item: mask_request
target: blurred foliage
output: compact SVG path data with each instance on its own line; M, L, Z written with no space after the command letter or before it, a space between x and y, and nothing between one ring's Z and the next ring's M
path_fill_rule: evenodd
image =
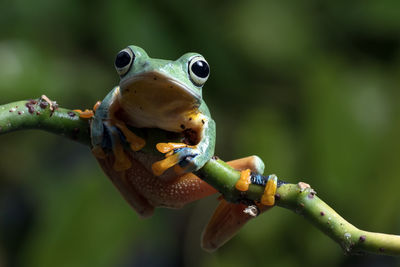
M211 77L205 86L203 94L218 125L217 154L226 160L257 154L266 162L268 173L274 173L289 182L305 181L312 184L321 197L352 223L366 230L400 234L399 195L400 111L398 86L400 81L400 18L398 13L400 2L392 0L372 1L280 1L276 0L220 1L99 1L1 0L0 5L0 104L47 94L65 108L87 108L106 94L118 80L112 64L115 54L130 43L141 46L153 57L174 59L189 51L201 52L211 65ZM0 137L0 266L295 266L397 266L400 262L394 258L370 256L366 257L344 256L339 246L300 217L278 207L249 223L235 238L214 254L203 253L199 245L200 231L217 203L214 196L180 210L159 209L151 219L141 220L129 207L100 170L87 148L47 133L26 131Z

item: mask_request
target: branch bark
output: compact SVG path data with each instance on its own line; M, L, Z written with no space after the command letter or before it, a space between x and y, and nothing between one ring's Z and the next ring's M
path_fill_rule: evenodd
M80 119L78 113L68 109L58 108L57 102L48 103L45 98L41 97L38 99L25 100L2 105L0 107L0 134L3 134L15 131L31 129L37 129L42 130L56 134L73 140L86 145L90 145L90 126L88 120Z
M342 247L346 253L352 254L369 253L400 256L400 236L363 231L350 224L317 196L315 191L308 185L304 183L291 184L280 181L275 197L277 206L283 207L303 216ZM55 102L49 103L48 99L42 97L35 100L18 101L0 106L0 135L19 130L38 129L50 132L90 146L90 127L89 120L79 118L78 113L68 109L58 108ZM264 191L264 187L259 185L250 185L249 191L244 193L236 190L235 185L241 174L232 168L223 161L214 157L201 169L195 173L223 194L225 199L232 202L238 202L244 200L259 201Z

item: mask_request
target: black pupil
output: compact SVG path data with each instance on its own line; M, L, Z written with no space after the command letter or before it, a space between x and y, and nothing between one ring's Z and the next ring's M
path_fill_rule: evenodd
M115 66L118 68L122 68L126 66L130 63L131 59L131 57L128 52L124 51L123 51L119 53L118 54L115 61Z
M208 64L204 61L203 60L199 60L195 62L194 62L191 67L192 72L197 76L201 78L206 78L209 74L210 71L209 68Z

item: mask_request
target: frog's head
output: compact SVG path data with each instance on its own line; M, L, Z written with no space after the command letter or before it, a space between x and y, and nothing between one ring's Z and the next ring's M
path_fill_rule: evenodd
M193 53L189 53L185 54L178 59L174 61L150 58L142 48L135 46L129 46L118 53L115 62L116 69L121 78L120 85L120 100L127 111L138 112L154 112L163 109L163 114L167 115L170 112L183 112L197 108L202 103L202 87L208 78L210 70L207 62L201 54Z

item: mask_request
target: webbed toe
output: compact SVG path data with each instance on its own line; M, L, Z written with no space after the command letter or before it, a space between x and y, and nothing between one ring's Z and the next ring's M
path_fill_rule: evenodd
M179 166L180 168L177 167L176 170L181 173L184 172L190 172L191 170L196 168L196 164L194 161L195 159L200 153L196 147L197 146L190 146L186 144L182 143L159 143L155 146L159 152L164 153L166 158L160 161L155 162L152 166L153 173L157 176L161 175L168 169L174 166Z

